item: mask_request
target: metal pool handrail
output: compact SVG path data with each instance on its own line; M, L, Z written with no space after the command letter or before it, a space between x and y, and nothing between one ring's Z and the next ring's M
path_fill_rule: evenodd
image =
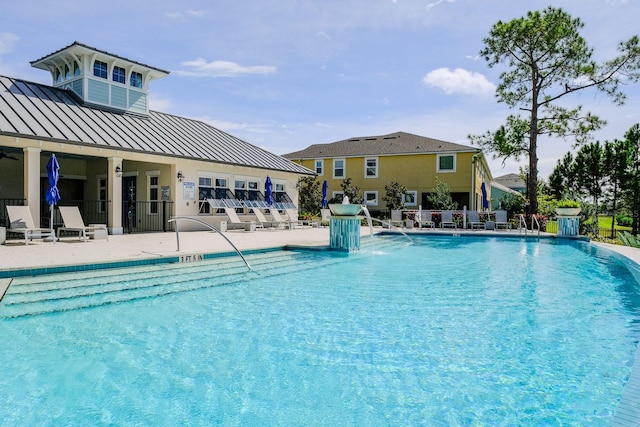
M519 230L525 229L525 234L526 236L528 230L527 227L526 218L524 214L519 214ZM532 219L532 233L534 230L534 222L537 227L537 233L539 237L540 235L540 225L535 215L531 215Z
M194 218L182 216L177 216L168 220L168 222L175 222L176 224L177 251L180 251L178 224L178 220L189 220L200 224L205 226L221 235L234 249L244 262L248 269L251 271L252 269L248 262L240 251L229 238L226 237L219 229L212 225L200 220Z

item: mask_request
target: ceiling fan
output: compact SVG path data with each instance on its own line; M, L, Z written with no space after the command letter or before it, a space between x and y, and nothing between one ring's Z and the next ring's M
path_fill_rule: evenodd
M4 153L4 150L0 150L0 159L6 158L8 159L15 160L19 160L18 158L8 155Z

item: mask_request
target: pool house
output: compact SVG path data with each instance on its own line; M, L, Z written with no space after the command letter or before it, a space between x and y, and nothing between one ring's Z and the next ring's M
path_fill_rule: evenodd
M60 205L78 205L86 222L107 224L110 234L167 230L173 226L167 220L172 216L193 216L212 225L220 225L226 218L223 210L214 208L204 199L233 200L236 205L244 200L264 200L267 177L272 181L274 201L297 205L297 184L301 176L314 175L310 170L222 131L202 121L149 110L149 88L152 81L169 75L168 71L115 55L75 41L68 46L31 62L31 66L50 72L53 82L51 86L0 75L0 226L8 226L5 205L28 205L33 219L40 219L40 226L49 227L49 208L44 197L47 186L46 164L53 153L60 163ZM58 226L60 216L55 214L53 227ZM239 207L238 214L249 214L245 208ZM185 223L185 229L201 226Z

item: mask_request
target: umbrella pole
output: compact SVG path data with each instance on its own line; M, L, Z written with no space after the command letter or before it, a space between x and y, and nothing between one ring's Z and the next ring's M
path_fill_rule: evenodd
M54 231L53 216L54 209L53 208L53 204L51 204L50 207L50 220L51 236L51 240L54 244L56 241L56 239Z

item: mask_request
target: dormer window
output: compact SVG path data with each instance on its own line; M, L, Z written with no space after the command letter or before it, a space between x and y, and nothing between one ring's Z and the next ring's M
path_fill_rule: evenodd
M125 69L121 67L115 66L113 70L113 81L123 84L125 83Z
M107 79L107 64L104 62L96 60L95 62L94 60L94 69L93 75L101 78Z
M142 88L142 74L137 72L132 72L130 78L130 85L134 87L141 88Z
M75 61L74 62L74 76L80 76L81 72L79 64Z
M60 83L62 80L62 76L59 70L57 69L56 68L54 75L54 79L55 83Z
M68 66L69 65L65 65L64 70L64 76L65 80L70 78L71 76L71 72Z

